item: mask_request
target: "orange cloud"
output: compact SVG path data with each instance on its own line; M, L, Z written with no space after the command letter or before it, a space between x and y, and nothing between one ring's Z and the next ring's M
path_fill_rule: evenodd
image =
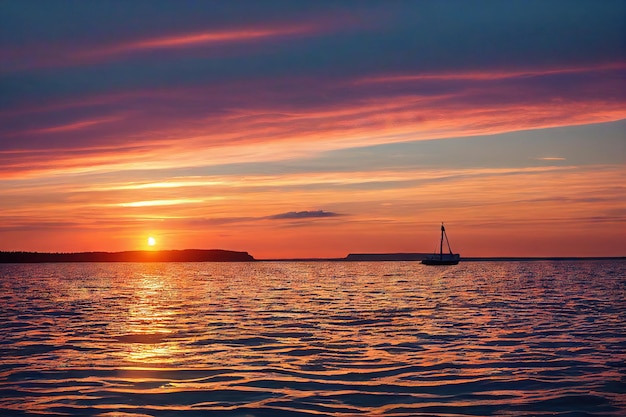
M146 207L163 206L167 206L185 204L201 203L206 200L200 199L166 199L163 200L138 201L121 203L116 204L117 206L124 207Z
M111 93L80 99L76 98L31 109L16 109L0 115L1 120L9 122L18 117L25 120L50 112L74 112L93 107L96 115L103 108L128 110L111 110L114 116L102 117L86 114L61 125L52 124L22 130L12 129L5 133L14 138L14 149L0 151L0 178L18 178L85 173L209 166L222 164L286 160L338 149L388 143L503 133L521 130L607 122L626 119L626 112L622 97L604 82L603 71L613 71L625 68L626 64L617 63L584 67L502 71L468 72L363 78L359 80L299 80L231 83L193 88L178 88ZM521 84L509 80L569 73L592 74L578 92L551 91L548 82ZM394 84L405 81L423 82L438 79L467 81L454 90L447 89L430 91L395 89ZM306 84L315 97L320 94L329 95L335 99L294 104L291 94L300 97L297 86ZM154 39L155 45L179 44L187 37ZM188 37L190 44L211 38L207 33ZM262 30L258 33L288 33L295 28ZM362 83L382 85L382 89L367 90ZM39 143L32 150L19 148L32 142ZM233 40L245 32L232 31ZM508 82L489 83L493 78ZM335 92L345 90L348 98ZM294 94L284 86L294 87Z
M100 118L86 120L82 120L62 125L37 129L33 129L19 132L20 135L45 134L59 133L83 130L81 129L89 128L107 123L112 123L121 120L123 117L106 117Z
M565 161L566 159L567 158L559 157L538 157L537 160L548 161Z
M64 153L55 152L55 159L47 158L45 150L28 152L14 151L0 152L0 160L4 162L0 172L0 178L13 178L98 172L208 166L229 163L262 162L296 158L327 151L352 147L398 142L493 134L529 129L588 124L626 119L626 111L622 103L597 101L576 102L481 105L459 104L460 97L443 96L439 97L398 97L345 105L334 109L313 109L298 113L290 112L270 113L260 110L247 110L245 116L228 114L203 121L196 121L193 126L172 125L156 132L152 129L134 134L136 143L129 147L99 146L79 148L79 152L70 149ZM92 125L90 121L75 123L65 128L77 132ZM41 130L50 134L51 128Z
M620 191L622 176L620 167L580 166L522 168L391 171L363 171L328 173L310 173L293 176L285 174L250 177L223 176L220 185L215 185L212 176L203 187L201 179L182 187L186 180L181 178L180 187L98 188L86 183L84 188L77 190L74 182L59 184L42 194L18 187L5 190L8 203L0 217L3 236L19 230L38 230L38 236L63 230L71 235L86 234L106 228L113 249L133 249L147 232L158 233L165 247L224 247L247 250L258 257L299 256L341 256L350 251L429 251L436 237L436 225L443 219L453 232L453 244L463 255L508 256L599 254L588 242L598 243L600 236L616 244L614 250L624 249L624 242L620 245L617 232L626 221L623 196ZM265 220L269 216L288 212L341 213L345 216L301 219L296 216L277 222ZM370 188L366 184L378 179L390 182L383 187ZM542 238L554 246L551 253L546 243L536 241ZM118 203L129 197L137 198L125 204ZM105 240L95 249L107 249ZM2 240L15 245L19 240Z
M235 42L237 41L250 40L310 32L313 27L304 25L299 27L266 28L219 31L212 31L186 34L167 37L162 37L133 42L111 49L114 51L128 51L150 49L187 47L205 44Z
M7 72L21 71L26 69L63 67L73 65L92 64L117 55L158 50L178 50L186 48L226 45L236 43L266 41L289 36L320 33L331 28L332 22L322 21L316 22L309 22L289 23L272 26L255 26L216 30L197 31L145 38L136 40L126 40L117 44L93 45L88 49L61 45L31 45L29 50L7 48L0 52L0 56L7 64L2 67L0 71ZM336 22L333 26L340 27Z
M131 41L90 51L83 51L77 54L77 58L90 58L107 56L160 49L175 49L224 44L239 42L245 42L276 38L290 35L310 33L316 30L315 25L304 24L299 26L290 26L266 28L247 28L216 31L208 31L178 34L170 36L149 38L136 41Z

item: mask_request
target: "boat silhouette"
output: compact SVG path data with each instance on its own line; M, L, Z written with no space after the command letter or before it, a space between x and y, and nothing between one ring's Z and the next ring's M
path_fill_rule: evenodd
M460 258L460 254L454 254L451 249L449 241L443 224L442 222L441 229L441 236L439 248L439 253L434 253L428 256L422 260L422 264L429 265L455 265L459 263ZM443 253L443 245L445 239L449 253Z

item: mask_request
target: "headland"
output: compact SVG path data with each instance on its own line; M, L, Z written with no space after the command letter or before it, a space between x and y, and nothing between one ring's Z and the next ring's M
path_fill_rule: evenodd
M186 249L181 250L139 251L109 252L52 253L28 252L0 252L0 263L50 263L73 262L245 262L256 261L248 252L242 252L217 249L204 250L198 249Z

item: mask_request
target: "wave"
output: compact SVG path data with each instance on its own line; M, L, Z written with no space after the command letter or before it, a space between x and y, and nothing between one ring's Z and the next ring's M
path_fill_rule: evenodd
M66 264L0 267L0 289L4 303L0 313L0 416L58 415L115 417L216 416L371 416L486 415L617 416L626 413L624 314L626 310L625 262L577 264L581 272L564 263L473 263L446 270L445 276L414 263L385 263L369 270L366 263L284 263L244 265L174 264L77 266Z

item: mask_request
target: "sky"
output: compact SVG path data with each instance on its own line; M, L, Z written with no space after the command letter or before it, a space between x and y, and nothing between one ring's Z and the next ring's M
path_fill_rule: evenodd
M464 256L626 256L626 1L605 0L417 1L68 1L0 0L0 250L70 252L148 249L149 236L157 249L214 248L247 251L257 258L341 257L351 253L432 252L438 245L440 223L444 221L453 250Z

